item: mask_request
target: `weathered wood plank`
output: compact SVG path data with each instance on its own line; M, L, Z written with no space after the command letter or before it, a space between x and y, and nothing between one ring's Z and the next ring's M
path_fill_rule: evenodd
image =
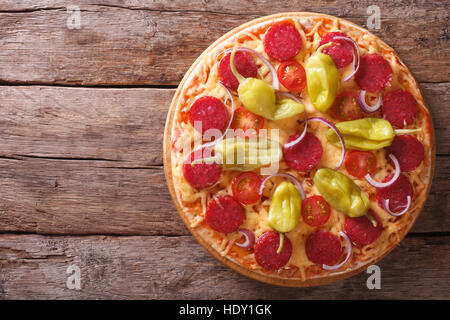
M115 167L116 162L90 161L71 161L26 158L22 160L0 159L0 185L2 196L0 202L0 232L27 232L45 234L106 234L129 235L188 235L188 231L179 217L168 191L162 167L136 168ZM427 203L412 232L450 232L449 198L450 176L449 157L438 157L435 177Z
M5 299L196 299L365 299L396 299L400 298L415 299L450 299L450 294L449 269L450 236L415 238L406 238L400 246L378 264L381 269L381 290L367 290L366 283L368 275L364 273L337 283L319 287L297 289L270 286L246 278L226 267L213 258L190 237L48 237L21 235L1 235L0 240L0 298ZM66 287L67 276L66 269L73 264L81 269L81 290L71 290Z
M25 155L48 157L118 160L115 165L149 166L162 164L162 141L166 115L174 90L142 88L122 89L69 88L37 86L0 86L0 156ZM421 85L435 124L437 145L437 154L450 155L450 121L445 106L450 104L450 83L427 83Z
M205 1L131 1L108 0L101 3L89 0L72 1L70 5L78 5L81 10L81 28L71 30L65 25L68 18L65 1L20 1L6 0L0 4L0 81L18 83L105 85L176 85L189 66L202 51L217 38L233 28L256 17L284 11L315 11L343 17L365 27L368 19L367 7L376 3L381 9L381 29L372 31L395 48L420 82L437 82L450 81L448 68L450 53L448 1L423 1L392 2L387 0L376 2L370 0L358 1L318 1L314 0L277 2L257 1L230 1L225 5L221 0Z

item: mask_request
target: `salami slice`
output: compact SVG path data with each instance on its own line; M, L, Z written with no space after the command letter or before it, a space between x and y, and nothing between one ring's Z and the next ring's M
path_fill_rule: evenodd
M424 159L424 149L422 143L418 139L411 135L397 135L394 139L391 145L387 148L388 152L394 154L398 160L402 172L406 172L411 171L417 168Z
M334 37L338 36L350 38L344 33L340 32L329 32L322 37L319 46L321 46L332 41L333 43L332 45L323 49L321 53L327 54L330 56L338 69L345 67L353 61L354 48L349 42L341 39L334 39Z
M201 133L204 134L207 130L211 129L215 129L222 130L227 123L228 117L228 112L226 107L220 99L210 96L204 96L195 100L195 102L193 103L189 112L189 121L197 130L195 122L201 122Z
M254 247L254 253L256 261L260 266L267 270L276 270L286 265L291 257L292 251L292 245L288 237L285 235L282 249L280 253L277 253L280 243L280 234L274 231L269 231L262 234L257 240Z
M321 264L332 265L336 263L342 253L342 248L341 243L338 236L330 232L321 230L317 231L309 236L306 242L306 254L309 260L317 264Z
M269 28L264 37L263 42L264 49L268 56L273 59L280 61L286 61L294 58L300 51L302 47L302 40L300 34L296 28L292 24L282 22L273 25Z
M295 170L305 172L310 170L317 166L321 158L323 151L322 146L320 141L314 134L307 132L302 140L297 144L291 147L287 148L283 148L284 158L289 167ZM299 133L288 138L287 143L295 140L302 133Z
M382 108L383 117L391 123L394 127L402 128L406 125L413 123L415 117L418 111L418 106L417 102L413 96L407 91L401 89L397 89L388 93L384 98Z
M257 66L252 57L249 53L242 51L237 51L235 55L234 64L238 72L244 77L251 77L256 78L257 74ZM232 73L230 65L230 61L231 53L227 53L221 60L219 64L218 70L219 76L220 81L228 88L232 90L237 91L239 84L238 80Z
M222 167L216 163L203 163L192 165L191 162L195 159L202 158L202 154L203 150L200 150L193 152L188 156L183 165L183 173L185 178L191 186L197 189L203 189L211 186L215 184L219 179L222 173Z
M377 222L377 226L375 228L366 215L356 218L346 217L345 226L345 231L349 238L355 243L361 245L365 245L370 244L376 241L382 233L383 229L382 221L376 214L373 210L370 210L369 213Z
M380 91L388 85L392 78L392 71L390 66L388 62L381 56L375 53L364 56L360 58L360 66L358 71L355 76L355 82L363 89L375 93Z
M402 210L406 207L407 203L407 195L413 197L413 188L407 177L401 174L397 180L393 184L388 187L384 188L377 188L377 201L380 207L384 209L383 200L389 199L389 206L390 210L394 212L398 212ZM390 174L381 181L384 182L389 181L393 176L393 174Z
M244 219L244 210L242 207L232 196L226 195L214 199L210 201L206 209L205 215L205 219L208 225L213 229L219 232L228 233L236 231L242 223Z

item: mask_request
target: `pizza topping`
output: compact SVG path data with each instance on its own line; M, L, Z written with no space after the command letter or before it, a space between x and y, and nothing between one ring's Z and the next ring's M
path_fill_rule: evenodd
M330 109L330 112L333 117L341 121L355 120L358 119L363 118L364 115L358 103L357 97L358 93L355 91L344 91L338 95Z
M329 109L335 100L339 84L339 76L338 71L333 61L329 55L324 54L321 52L324 48L328 47L333 43L327 43L327 44L320 46L316 52L307 60L305 70L306 70L307 86L308 95L312 104L318 111L325 112Z
M283 244L281 251L278 254L277 252L280 247L280 237L278 233L274 231L267 231L260 236L257 240L254 247L254 254L256 262L263 268L267 270L277 270L286 265L291 257L292 251L292 244L287 236L284 237Z
M204 152L205 154L205 149L200 149L192 152L189 156L185 161L183 165L183 174L185 178L191 186L197 189L202 189L210 187L216 183L219 179L222 173L222 167L216 163L207 163L193 164L192 162L196 159L201 159Z
M327 231L320 230L313 233L309 236L306 242L306 254L309 260L317 264L328 265L332 265L337 262L342 253L342 248L341 243L338 237L332 233Z
M247 229L242 228L238 232L245 236L245 240L243 243L239 243L235 242L234 244L239 247L246 249L249 249L253 247L255 241L255 237L253 232Z
M424 149L422 143L418 139L413 136L409 135L397 135L394 139L390 147L386 148L389 152L395 155L398 160L400 167L402 172L406 172L411 171L417 168L424 159Z
M256 64L250 54L244 51L239 50L236 54L234 63L236 68L240 74L246 78L251 77L256 78L258 69ZM221 60L218 67L219 79L226 87L234 91L237 91L239 84L238 80L236 78L233 74L230 67L230 59L231 53L227 53Z
M386 87L392 79L392 71L390 66L388 62L381 56L375 53L364 56L360 58L360 68L356 74L355 79L356 83L364 90L375 93L380 91Z
M376 215L374 211L370 210L369 213L372 218L377 222L375 227L367 216L358 217L354 218L347 217L345 223L344 229L350 239L355 243L359 245L367 245L372 243L376 241L379 237L383 231L383 227L381 219Z
M382 109L383 117L391 123L394 127L402 128L407 125L412 124L416 115L418 111L418 106L417 102L411 94L407 91L401 89L397 89L388 93L385 97L383 101L383 105Z
M301 196L294 184L285 181L277 186L272 196L267 222L269 226L279 232L283 233L292 231L298 225L300 216L301 204Z
M352 58L353 64L353 72L344 79L344 83L350 80L358 71L360 67L360 55L359 48L356 42L351 38L346 36L345 37L339 36L335 36L337 37L334 37L333 41L340 41L338 40L345 41L351 44L356 52L353 52L353 60Z
M345 33L339 32L329 32L322 37L319 46L321 46L327 43L332 42L332 46L323 49L323 53L324 53L330 56L338 69L340 69L346 66L352 62L354 58L354 54L353 47L350 43L344 40L340 39L335 37L342 37L349 38Z
M189 114L189 120L196 130L199 130L202 134L211 129L216 129L222 131L226 125L228 117L228 113L226 108L224 104L220 99L210 96L202 96L194 101L190 109Z
M302 65L298 62L294 60L281 63L277 71L277 75L282 85L287 89L292 92L301 92L306 86L306 75L305 70Z
M410 208L411 204L411 196L408 195L407 198L407 203L405 207L402 211L395 213L390 210L389 203L389 199L387 199L383 200L383 206L386 211L391 215L397 217L401 216L407 212Z
M398 179L391 185L389 187L377 189L377 202L382 208L386 207L383 205L384 200L389 200L388 205L391 212L396 212L404 210L408 203L408 196L412 199L414 191L412 186L407 177L400 175ZM387 181L391 180L393 175L391 174L384 178L383 181Z
M330 216L330 212L331 212L329 204L325 200L322 196L318 195L314 195L305 199L302 203L302 208L301 212L304 222L311 226L315 227L323 225L327 222Z
M261 196L258 192L261 185L261 179L257 173L251 172L244 172L235 177L232 182L232 192L234 197L241 203L245 205L253 204L260 200Z
M298 179L297 179L293 176L287 173L283 173L279 172L281 173L274 174L267 177L263 180L260 186L259 190L259 194L262 195L264 190L264 186L267 181L274 177L278 177L277 176L286 178L292 181L297 189L301 196L301 198L303 201L306 197L305 192L301 184Z
M259 135L259 131L264 127L264 118L255 114L248 110L244 107L241 107L236 110L231 126L237 136L246 137L253 137Z
M349 174L355 177L359 178L363 178L367 174L371 174L375 171L377 162L374 154L370 152L364 151L355 151L353 150L348 153L345 163L345 167Z
M368 195L351 179L342 173L328 168L321 168L314 173L313 181L319 192L330 205L334 209L344 213L351 217L358 217L366 214L370 205L370 201Z
M323 151L322 146L319 139L312 133L306 132L303 139L294 145L286 148L286 146L283 147L283 151L284 159L290 168L299 171L304 172L312 170L313 168L317 166L321 158ZM299 133L288 138L287 143L296 140L301 133Z
M302 47L302 40L300 34L294 25L284 22L273 24L269 29L268 29L264 37L263 42L264 49L267 55L273 59L281 61L285 61L293 59L300 51Z
M224 233L230 233L236 231L242 223L245 215L244 210L241 206L233 197L228 195L224 196L218 197L210 201L206 209L205 216L206 223L213 229L219 232Z
M358 95L358 99L359 105L364 112L367 113L372 113L377 111L382 105L382 95L383 94L379 93L377 101L373 106L370 106L366 101L366 90L361 90Z
M322 266L323 269L330 271L338 270L339 269L344 265L346 264L350 257L352 252L352 245L350 240L346 233L341 231L339 234L345 239L346 245L346 256L344 260L341 263L331 266L324 264Z
M390 186L395 183L398 178L400 175L400 167L399 163L397 159L393 154L389 154L390 159L393 161L395 168L395 172L391 179L387 181L380 182L376 181L371 177L369 173L364 176L364 177L369 184L376 188L385 188Z

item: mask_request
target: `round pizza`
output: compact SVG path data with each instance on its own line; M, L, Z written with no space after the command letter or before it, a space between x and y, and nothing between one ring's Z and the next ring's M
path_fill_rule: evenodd
M229 32L206 49L187 72L174 96L167 119L164 144L164 156L166 176L173 199L183 220L196 239L215 257L241 274L267 283L289 286L307 286L327 283L348 277L377 262L397 245L410 229L422 209L430 188L434 165L435 149L432 120L416 81L391 47L366 30L348 21L327 15L301 12L279 14L256 19Z

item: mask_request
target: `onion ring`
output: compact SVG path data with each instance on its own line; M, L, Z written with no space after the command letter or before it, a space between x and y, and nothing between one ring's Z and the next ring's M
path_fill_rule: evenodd
M295 145L301 141L304 137L307 131L307 123L308 119L307 116L306 109L305 107L304 113L305 117L304 124L304 128L302 134L293 141L292 141L288 143L283 146L285 148L289 148ZM283 95L289 98L300 104L301 102L298 98L291 94L286 92L278 91L277 94Z
M282 177L287 178L294 182L295 187L296 187L300 194L303 201L306 197L306 195L304 190L299 180L292 175L287 173L275 173L277 174L270 175L263 180L260 186L258 193L261 195L263 194L264 186L265 182L274 177L278 176Z
M365 99L366 91L367 90L361 90L358 95L358 102L361 109L366 113L372 113L378 110L382 105L382 95L383 94L379 93L377 102L376 103L374 106L371 106L367 104Z
M401 216L407 212L410 208L411 204L411 200L412 200L410 195L408 195L407 198L407 204L405 208L400 212L396 213L392 212L389 207L389 199L386 199L382 201L385 210L392 216L397 217Z
M346 243L346 256L344 260L340 263L336 265L332 266L331 266L324 264L322 266L323 269L331 271L336 270L342 267L349 259L351 255L352 251L352 245L350 240L346 234L346 233L341 231L339 234L345 239Z
M360 64L360 53L359 48L357 44L352 38L348 37L338 36L336 36L332 39L343 40L347 41L351 43L355 49L353 53L353 69L354 69L352 73L344 79L344 82L346 82L352 78L357 72L359 70ZM356 54L355 56L355 52L356 50ZM356 61L357 59L357 63Z
M391 185L397 180L400 175L400 167L399 163L397 159L393 154L389 154L389 156L394 163L395 167L395 172L393 177L387 182L380 182L376 181L371 177L369 173L364 176L364 177L368 183L372 186L376 188L383 188L387 187Z
M244 229L240 229L237 231L243 235L244 235L245 239L244 243L234 243L236 246L247 249L251 248L254 244L255 240L255 236L253 232L247 229L242 228Z

